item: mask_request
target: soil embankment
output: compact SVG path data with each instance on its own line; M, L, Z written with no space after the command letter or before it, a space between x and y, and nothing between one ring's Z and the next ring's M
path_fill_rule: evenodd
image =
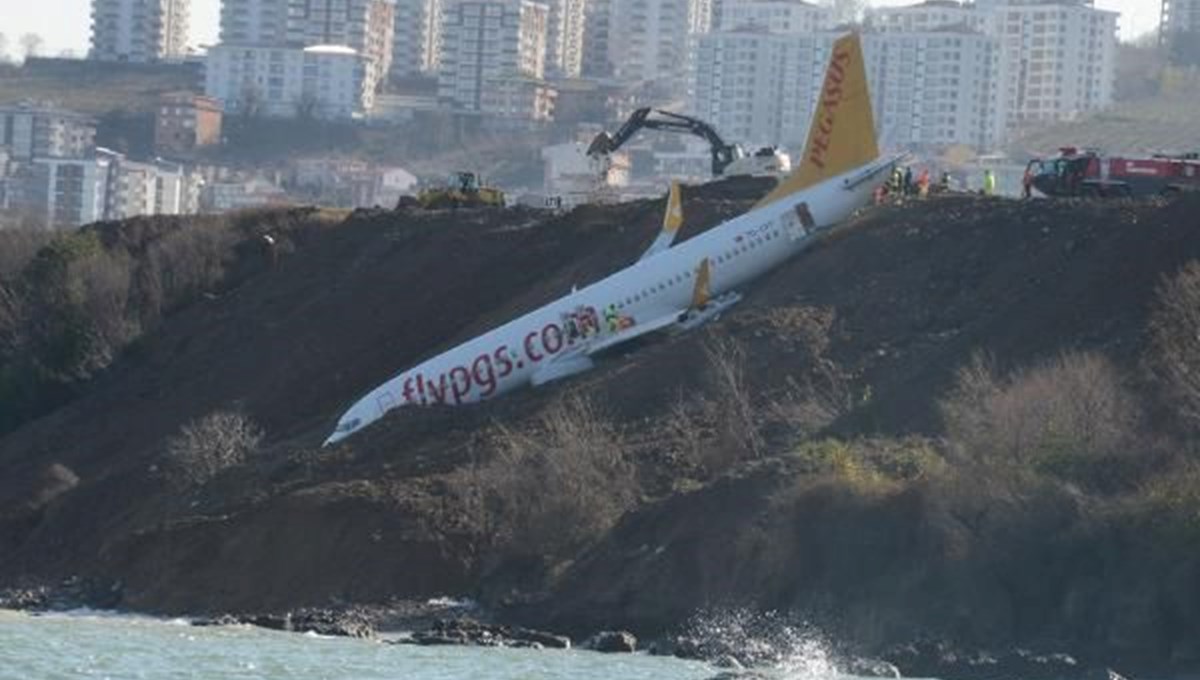
M0 438L0 583L81 576L115 585L112 605L156 612L267 611L449 595L469 595L525 624L577 632L626 627L651 634L678 625L700 607L745 606L796 611L852 642L874 650L927 633L977 647L1030 644L1137 661L1199 662L1200 564L1189 546L1192 526L1153 518L1142 489L1166 463L1128 463L1129 480L1092 485L1093 468L985 464L945 435L940 404L975 351L987 350L1002 373L1084 350L1108 358L1135 394L1147 429L1171 430L1171 413L1144 374L1148 322L1159 281L1200 255L1194 196L1168 203L1016 202L960 196L870 211L754 286L741 306L705 331L664 339L612 358L588 375L479 406L398 412L338 447L318 447L336 418L359 394L400 369L634 260L658 228L662 201L584 208L551 219L534 212L356 213L341 223L293 227L276 262L243 252L237 283L173 311L62 407ZM244 414L265 433L246 461L183 490L164 479L164 456L185 424L229 408ZM577 452L602 494L604 517L513 477L580 483L524 450ZM692 233L746 209L758 189L734 183L687 190L684 207ZM603 426L563 426L560 407L581 394ZM619 441L620 462L600 466L588 441ZM578 518L590 535L547 523L550 516Z

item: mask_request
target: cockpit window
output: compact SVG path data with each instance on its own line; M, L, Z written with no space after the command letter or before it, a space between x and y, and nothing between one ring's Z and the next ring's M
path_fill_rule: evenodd
M339 433L346 433L355 430L361 422L361 418L354 418L338 424L335 431Z

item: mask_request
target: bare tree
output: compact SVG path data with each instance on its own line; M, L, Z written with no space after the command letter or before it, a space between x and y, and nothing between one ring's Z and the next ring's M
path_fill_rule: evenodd
M0 33L0 64L7 63L8 59L7 51L8 45L7 37L2 33Z
M1200 427L1200 261L1191 260L1176 275L1160 283L1150 323L1152 351L1148 361L1156 376L1170 392L1175 410L1194 426Z
M23 54L26 59L37 56L44 44L43 38L39 35L35 33L27 33L21 36L20 41L22 48Z
M167 441L165 465L168 480L177 487L186 488L202 485L225 470L243 464L258 448L263 436L262 432L250 418L238 411L217 411L183 425L179 433Z

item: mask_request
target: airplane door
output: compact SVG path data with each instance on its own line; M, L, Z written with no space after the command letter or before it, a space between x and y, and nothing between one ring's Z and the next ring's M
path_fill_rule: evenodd
M381 415L396 406L395 400L393 394L389 391L385 391L377 397L377 403Z

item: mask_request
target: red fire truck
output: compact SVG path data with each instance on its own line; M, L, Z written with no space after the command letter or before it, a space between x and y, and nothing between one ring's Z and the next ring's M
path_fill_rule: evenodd
M1026 177L1038 191L1048 196L1134 196L1163 195L1184 191L1200 190L1200 154L1156 155L1146 158L1138 158L1105 156L1094 150L1080 150L1074 147L1062 147L1059 156L1051 159L1033 159L1026 168Z

